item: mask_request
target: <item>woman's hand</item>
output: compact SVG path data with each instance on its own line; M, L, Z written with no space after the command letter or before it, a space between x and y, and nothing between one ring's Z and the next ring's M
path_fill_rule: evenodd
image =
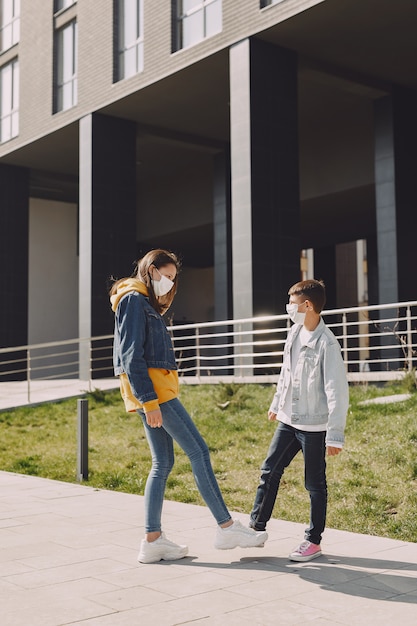
M163 423L162 414L159 408L155 410L146 413L146 420L148 425L152 428L159 428L161 427Z
M269 411L268 414L268 420L271 421L276 421L277 417L277 414L271 411Z

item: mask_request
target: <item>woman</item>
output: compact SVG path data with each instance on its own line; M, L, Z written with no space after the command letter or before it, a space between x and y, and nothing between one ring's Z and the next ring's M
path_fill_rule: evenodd
M216 549L231 549L237 547L262 547L267 537L266 531L259 532L246 528L237 520L233 521L223 499L212 468L208 448L188 413L178 399L179 389L177 368L171 339L162 317L171 305L177 290L179 262L174 253L158 249L149 252L139 261L134 276L116 281L110 292L112 308L115 313L114 358L115 374L120 377L121 393L128 411L138 411L142 419L152 458L152 466L145 488L145 537L141 543L138 560L143 563L181 559L188 553L188 546L175 544L167 539L161 528L162 507L167 479L174 462L173 439L178 443L190 459L195 480L200 493L218 523L215 542Z

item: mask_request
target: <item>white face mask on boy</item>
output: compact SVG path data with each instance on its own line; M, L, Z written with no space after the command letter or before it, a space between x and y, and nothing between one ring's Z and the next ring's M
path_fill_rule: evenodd
M166 295L172 288L174 286L174 282L164 275L156 268L155 268L161 276L160 281L152 280L152 284L155 295L158 297Z
M292 321L295 323L300 324L304 324L304 323L306 315L305 311L304 313L298 311L298 306L302 306L295 303L291 303L286 305L286 309L287 313Z

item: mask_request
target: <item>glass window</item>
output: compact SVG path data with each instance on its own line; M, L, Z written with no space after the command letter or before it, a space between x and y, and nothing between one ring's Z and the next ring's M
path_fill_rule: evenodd
M76 2L76 0L54 0L54 11L55 13L59 11L67 8Z
M260 8L264 8L271 5L280 3L284 1L285 0L261 0L260 3Z
M177 40L175 48L176 50L192 46L206 38L221 32L222 28L222 0L177 0L177 25L176 32Z
M55 75L56 79L55 86L55 112L62 111L74 106L77 102L77 22L75 20L56 32L56 60Z
M20 0L0 0L0 51L4 51L19 42L20 36Z
M116 4L117 28L117 73L116 80L130 77L144 70L143 69L143 0L117 0Z
M17 58L0 69L0 142L5 142L18 135L19 129L19 64Z

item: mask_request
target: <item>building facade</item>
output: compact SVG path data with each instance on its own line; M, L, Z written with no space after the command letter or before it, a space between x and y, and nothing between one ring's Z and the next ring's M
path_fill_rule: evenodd
M415 280L409 277L417 218L417 93L417 3L412 0L135 0L0 0L0 247L1 271L0 346L11 346L112 333L112 317L106 294L110 277L130 275L135 259L153 247L167 247L183 257L181 288L172 311L174 323L246 317L283 312L288 286L306 275L326 280L330 307L416 299Z

